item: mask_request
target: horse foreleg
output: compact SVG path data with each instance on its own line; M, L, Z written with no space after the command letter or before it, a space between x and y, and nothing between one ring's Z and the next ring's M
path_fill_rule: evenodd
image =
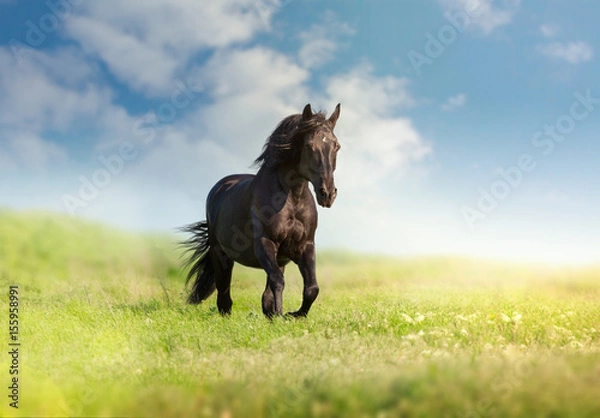
M272 317L275 313L274 295L269 285L268 278L267 279L267 283L264 291L262 297L262 306L263 314L268 317Z
M268 277L267 278L267 283L264 291L262 297L262 304L263 312L266 316L271 317L275 314L275 301L273 292L269 284ZM283 275L286 267L280 267L281 272Z
M301 307L298 311L289 313L287 314L296 317L303 317L307 315L313 303L317 297L319 292L319 288L316 277L316 263L315 248L313 243L307 245L306 249L300 258L297 263L302 276L304 285L303 294L303 299Z
M284 280L283 269L278 266L277 259L277 245L271 240L265 237L260 237L255 240L255 253L261 266L267 272L267 285L262 299L263 307L263 311L266 316L271 317L274 315L282 315L283 311L282 306L282 295L285 283Z

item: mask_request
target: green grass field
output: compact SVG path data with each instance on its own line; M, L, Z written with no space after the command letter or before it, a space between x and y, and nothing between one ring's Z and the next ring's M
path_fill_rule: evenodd
M317 266L322 290L307 320L265 320L259 303L265 280L263 272L236 267L232 287L234 306L231 318L221 318L216 311L214 296L201 306L185 305L184 281L173 237L136 235L56 215L2 211L0 215L0 271L3 353L0 357L1 416L15 416L282 417L492 417L499 416L548 417L599 417L600 409L600 268L574 269L505 264L450 258L396 259L331 252L320 253ZM20 309L19 410L9 407L8 286L19 285ZM295 266L288 267L283 309L296 309L300 304L301 280Z

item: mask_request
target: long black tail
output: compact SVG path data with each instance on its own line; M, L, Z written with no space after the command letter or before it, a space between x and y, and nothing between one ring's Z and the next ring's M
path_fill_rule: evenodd
M190 294L188 297L188 303L193 304L198 304L210 296L216 289L213 264L209 254L209 238L208 236L209 230L207 221L203 221L187 225L180 230L193 235L187 240L180 244L188 250L185 251L192 253L184 264L191 267L187 277L186 286L191 279L195 277Z

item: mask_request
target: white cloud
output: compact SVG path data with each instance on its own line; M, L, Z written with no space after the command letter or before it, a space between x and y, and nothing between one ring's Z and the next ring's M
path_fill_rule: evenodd
M334 14L330 12L326 12L321 23L315 24L305 31L300 33L298 37L301 41L302 45L298 53L299 59L303 67L308 68L318 68L332 60L339 47L340 37L354 35L354 31L348 24L338 21Z
M467 102L467 98L466 94L461 93L454 96L448 98L446 102L441 106L442 110L447 111L452 111L464 106Z
M200 77L210 88L210 92L215 99L222 99L254 93L259 93L267 95L286 93L307 81L309 74L306 70L297 65L286 56L264 47L256 47L248 49L235 49L219 51L200 69Z
M224 144L203 138L199 140L183 126L177 125L168 127L158 140L150 146L138 147L139 155L134 161L128 162L122 173L100 194L99 198L78 213L83 216L100 219L110 219L112 223L128 228L164 230L168 230L188 222L196 221L204 216L205 200L208 192L217 180L231 173L246 171L249 164L248 155L241 156L233 149Z
M489 35L495 30L510 23L520 7L521 0L438 0L440 4L444 7L446 11L451 13L462 12L468 14L470 21L470 26L477 28L482 31L485 35Z
M554 59L564 60L572 64L577 64L589 61L593 58L594 51L590 45L584 42L580 41L578 42L574 42L566 43L556 42L544 45L538 46L539 53Z
M362 188L376 186L384 177L391 181L400 179L411 164L422 160L431 150L408 118L398 115L399 111L415 105L415 101L407 90L408 80L391 76L379 78L374 76L370 67L363 64L345 74L335 76L328 80L326 90L328 102L333 106L338 101L342 103L342 116L338 124L338 134L343 150L340 155L339 176L348 188L354 188L358 194Z
M114 183L103 192L102 201L95 202L83 211L84 215L104 219L111 219L122 225L143 228L151 224L155 228L175 227L173 219L180 223L190 222L204 216L204 203L208 192L214 183L224 176L233 173L253 172L250 167L260 152L267 136L286 115L300 112L304 103L309 100L311 95L306 85L310 74L286 55L264 47L219 49L202 67L191 70L193 80L206 86L203 94L210 102L193 110L164 128L149 145L140 145L140 155ZM146 212L143 208L161 208L167 202L178 202L169 206L169 217L160 216L154 211ZM128 195L128 204L120 209L119 201Z
M141 91L148 90L152 92L165 92L174 74L178 64L175 57L158 49L154 49L131 34L121 31L106 23L85 17L79 17L72 20L69 24L69 32L81 42L85 50L92 54L97 54L108 66L115 75L135 89Z
M93 71L81 54L71 48L50 52L29 50L21 52L18 60L6 49L0 47L0 106L3 110L0 114L0 123L5 127L20 127L30 131L40 131L46 129L64 130L77 123L80 118L97 114L102 108L110 102L110 92L96 85L86 83Z
M338 159L336 182L339 192L336 203L331 210L323 210L320 214L321 223L319 235L320 245L335 247L357 246L366 251L416 253L427 240L431 245L431 240L423 225L432 221L431 211L419 210L416 220L414 205L399 191L407 184L415 180L415 173L421 167L426 157L432 154L432 147L422 136L409 118L402 115L402 111L415 106L417 102L408 91L409 81L404 78L374 76L371 66L363 64L345 73L335 75L326 81L325 87L327 107L331 110L337 101L342 103L342 112L336 128L336 134L342 146ZM437 242L441 244L438 229ZM360 244L356 243L356 237L360 237ZM400 241L398 237L411 237Z
M254 153L258 156L261 146L266 138L282 118L292 113L298 113L302 110L300 106L310 100L310 94L305 85L309 78L309 72L299 66L287 56L263 47L256 47L248 49L228 49L217 52L204 67L198 70L198 78L209 87L206 92L213 99L213 103L202 107L193 115L188 118L192 130L202 129L205 138L219 142L244 155ZM252 159L246 165L252 164Z
M111 2L86 2L76 9L78 14L65 21L67 33L81 44L88 51L94 53L104 61L114 75L134 89L152 96L163 95L170 92L172 82L180 72L184 71L192 55L205 48L221 48L250 40L257 32L268 30L271 16L277 10L279 2L274 0L228 0L216 2L200 2L193 0L177 0L166 3L160 0L130 0L115 7Z
M540 33L546 38L551 38L555 37L558 33L559 32L559 28L557 26L549 24L544 24L540 26Z
M336 97L343 98L346 103L350 104L349 111L353 113L347 117L359 118L363 115L378 115L383 118L396 114L399 109L403 110L414 106L416 102L407 89L409 81L407 78L399 78L391 76L377 77L373 75L373 68L368 64L364 63L345 73L331 77L328 81L326 89L328 94L334 101Z
M136 119L129 114L127 110L113 102L114 98L113 91L102 83L102 77L97 68L87 60L80 50L73 48L43 51L28 49L21 52L17 60L7 49L0 48L0 106L3 110L0 114L0 138L5 137L4 130L31 132L43 138L49 133L58 134L68 137L69 135L86 136L81 141L88 140L87 147L102 149L108 146L121 145L124 141L135 138L135 128Z
M199 109L167 128L167 132L150 148L144 151L139 159L117 186L108 190L111 202L126 194L126 189L136 190L135 196L142 201L129 206L131 211L146 207L160 207L164 201L174 201L178 204L169 206L170 215L182 222L195 220L203 216L206 194L216 181L229 173L252 172L250 165L259 154L267 136L286 115L301 112L303 105L311 100L315 108L323 107L331 113L336 103L342 102L342 115L335 130L342 145L336 178L342 195L337 213L347 213L331 223L337 225L353 221L350 217L357 205L367 210L369 202L381 199L380 193L389 193L388 187L395 187L404 179L408 169L421 161L431 150L408 118L397 115L403 110L414 105L415 101L407 90L408 80L400 78L375 76L370 66L364 65L325 80L325 91L322 97L308 87L309 73L285 55L266 48L258 47L247 49L228 49L219 51L198 73L210 88L206 92L214 102ZM147 218L154 215L129 213L123 208L119 215L126 226L129 221L138 226L142 222L167 227L172 219L157 219L150 223ZM104 217L110 207L104 202L102 207L91 208L89 213ZM116 215L118 205L114 202L111 216Z
M161 147L172 148L162 150L160 155L171 155L168 161L188 161L191 154L204 163L184 165L173 169L178 172L184 169L193 174L191 178L210 178L215 181L229 169L239 172L247 172L254 159L260 154L261 148L267 136L286 115L300 113L305 103L311 101L316 109L323 107L330 112L338 102L342 102L342 114L336 130L343 147L339 167L341 181L358 196L364 192L360 189L363 185L372 186L385 176L398 181L412 164L420 161L431 151L409 118L398 116L399 111L415 105L415 101L407 90L408 80L402 78L373 76L370 66L362 65L346 73L331 77L326 81L325 94L321 97L307 87L308 73L284 55L264 48L254 48L246 50L228 50L218 53L200 72L211 87L208 92L215 102L198 110L170 128L187 138L175 141L166 137ZM236 163L210 167L210 162L217 158L195 151L198 142L205 143L201 148L205 154L210 148L224 154L216 160ZM148 172L164 172L164 168L156 167L158 160L148 161L144 156L143 163L153 167Z
M20 131L0 130L0 165L0 172L7 176L7 172L13 172L21 170L32 171L36 173L44 173L54 165L59 164L64 164L67 160L67 156L66 151L56 144L45 140L30 132Z
M77 48L70 47L53 50L37 50L25 48L14 57L7 48L0 48L0 147L0 165L3 169L19 172L40 180L48 173L58 173L75 178L88 174L80 168L74 168L79 162L68 159L68 155L74 148L92 155L109 155L126 141L131 141L136 138L134 129L136 120L122 107L115 104L112 90L103 84L101 74Z

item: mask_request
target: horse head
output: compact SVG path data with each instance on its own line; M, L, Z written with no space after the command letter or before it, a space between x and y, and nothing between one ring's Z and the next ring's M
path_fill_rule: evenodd
M334 174L336 166L337 153L341 147L333 131L340 114L341 105L338 104L331 116L327 119L320 123L318 127L307 134L304 139L298 167L298 173L313 185L317 199L317 203L321 206L328 208L332 206L337 195L337 188L335 187ZM310 104L307 104L304 109L302 115L303 122L308 123L317 116L312 111Z

